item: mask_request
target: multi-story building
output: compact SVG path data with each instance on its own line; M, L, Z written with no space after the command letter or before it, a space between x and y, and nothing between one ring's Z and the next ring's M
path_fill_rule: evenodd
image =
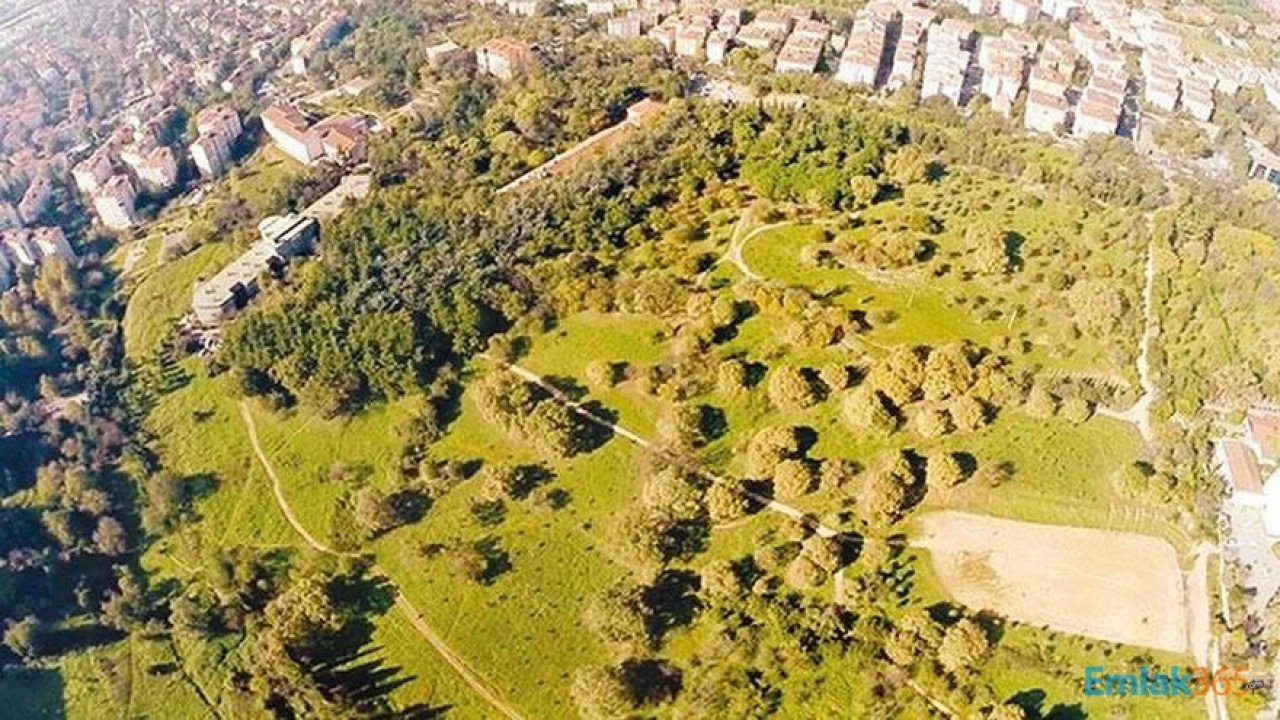
M506 81L512 80L519 74L528 70L537 64L537 56L533 47L518 40L506 36L489 40L477 52L477 62L480 68L489 74Z
M706 45L706 53L708 62L715 64L723 64L726 60L729 47L729 36L719 30L715 30L708 35Z
M512 14L525 17L533 17L537 14L539 7L538 0L509 0L506 4L507 11Z
M76 255L59 227L41 227L33 229L13 229L0 233L0 292L9 289L15 282L18 267L35 267L47 259L56 257L72 261Z
M224 173L230 162L233 149L242 131L242 127L238 112L235 108L228 105L216 105L203 109L197 116L197 130L199 137L190 147L192 157L197 167L204 176L211 178L218 178Z
M106 182L103 186L93 197L93 203L102 224L111 230L121 230L129 228L139 223L136 211L136 191L127 175L116 175Z
M232 317L260 292L260 278L264 273L280 271L289 259L311 252L319 235L319 224L314 218L295 215L269 217L259 224L260 239L243 254L207 281L198 282L193 291L192 309L197 321L203 326L214 326Z
M292 40L290 44L290 67L295 74L306 75L311 58L318 52L329 47L339 39L348 27L348 19L345 13L337 12L327 17L303 35Z
M1081 94L1074 116L1073 134L1083 137L1094 134L1115 135L1119 128L1124 100L1127 79L1113 70L1099 71L1096 67L1094 73Z
M14 205L6 200L0 200L0 231L4 231L21 227L24 223L23 219Z
M899 37L893 52L893 58L886 84L887 90L894 91L910 83L913 78L918 57L928 29L933 25L936 15L932 10L912 5L901 9L902 16Z
M749 23L738 32L735 41L743 45L759 50L769 50L775 47L785 39L790 32L796 19L782 8L770 8L761 12Z
M1280 157L1255 142L1250 149L1250 160L1249 177L1270 183L1280 189Z
M262 126L268 135L284 153L301 163L309 165L324 155L324 150L319 138L308 132L311 124L300 111L291 106L274 106L264 111L261 115Z
M970 14L978 16L989 16L997 14L999 10L999 0L963 0L961 3Z
M901 16L896 6L888 2L871 2L857 14L835 76L836 80L845 84L878 87L883 81L891 31L897 29Z
M160 146L152 149L135 169L139 180L145 185L156 190L168 190L177 184L179 171L176 158L171 149L165 146Z
M935 96L943 96L959 107L967 101L967 85L972 54L971 50L975 32L973 26L964 21L949 18L929 30L926 45L926 54L920 98L925 99Z
M999 37L985 37L981 39L978 54L978 66L981 72L980 92L991 100L991 107L1006 117L1012 116L1013 103L1025 84L1027 56L1022 46L1005 36Z
M1214 90L1215 82L1213 78L1197 72L1189 72L1182 79L1181 108L1195 119L1206 122L1212 119L1215 109Z
M1028 129L1044 133L1053 133L1070 127L1069 104L1064 96L1032 88L1029 92L1027 98L1024 117L1024 124Z
M462 54L465 50L454 41L447 39L441 42L431 45L426 48L426 53L428 64L433 67L438 67L451 57Z
M1180 82L1175 68L1152 52L1148 51L1141 56L1141 68L1144 80L1143 89L1143 97L1148 106L1167 112L1175 111L1180 99Z
M776 57L775 70L780 73L814 73L823 55L823 50L830 35L830 27L824 23L811 20L804 20L797 23Z
M104 145L74 167L71 174L77 186L83 193L90 194L97 192L114 174L110 148Z
M621 16L610 18L607 22L607 31L610 36L624 38L636 38L640 37L643 31L643 26L641 15L635 11Z
M40 173L33 177L26 191L17 206L17 214L22 224L29 225L35 224L50 206L53 196L52 182L46 174Z
M699 24L690 24L682 23L676 33L674 46L675 52L679 56L697 59L702 57L706 39L709 34L707 28Z
M1015 25L1024 25L1038 18L1040 11L1040 5L1032 0L999 0L999 13L1001 18Z
M335 162L362 159L370 129L369 123L362 117L353 114L339 113L324 119L310 127L307 134L318 137L325 157Z

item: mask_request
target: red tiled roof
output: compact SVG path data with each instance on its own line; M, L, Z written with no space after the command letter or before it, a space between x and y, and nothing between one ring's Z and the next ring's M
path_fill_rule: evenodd
M1238 492L1262 493L1262 481L1261 472L1255 456L1250 448L1243 442L1236 440L1226 440L1221 442L1227 471L1232 484Z
M1280 459L1280 414L1272 412L1259 410L1253 410L1248 413L1249 431L1254 440L1260 446L1262 458L1267 461L1274 462Z

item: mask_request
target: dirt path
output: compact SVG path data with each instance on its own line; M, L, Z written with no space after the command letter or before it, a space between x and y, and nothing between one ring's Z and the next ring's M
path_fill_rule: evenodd
M1197 666L1209 668L1212 673L1219 667L1218 651L1213 641L1211 625L1210 594L1208 579L1208 558L1217 551L1213 546L1203 542L1195 548L1193 565L1186 578L1186 595L1188 602L1188 634L1193 658ZM1227 720L1228 716L1223 697L1215 693L1206 693L1206 717L1210 720Z
M370 567L373 575L385 578L395 590L395 606L406 618L413 627L474 692L499 713L510 720L523 720L521 716L490 689L488 683L459 657L429 625L421 613L399 589L388 574L375 564ZM357 554L338 551L321 542L311 535L296 517L284 496L279 478L261 446L252 415L247 402L243 400L239 403L239 409L255 454L270 480L277 505L297 534L313 549L324 554L337 557L357 557Z
M530 383L537 385L548 393L554 399L581 417L596 425L607 429L639 446L663 454L669 460L713 483L721 484L726 483L727 479L681 459L667 455L653 442L626 427L613 423L595 414L532 371L512 363L502 363L509 371ZM797 520L805 524L821 537L830 538L840 535L839 531L826 526L797 508L760 494L744 490L744 494L753 501L762 505L768 510Z
M284 495L280 481L261 446L252 414L246 401L240 400L239 410L255 454L270 479L272 491L278 506L293 529L310 547L324 554L340 557L355 557L356 554L337 551L316 539L301 523L293 512Z
M1150 348L1152 340L1159 332L1153 309L1155 272L1154 236L1149 233L1144 273L1143 312L1144 331L1140 340L1140 348L1136 363L1142 395L1128 410L1120 411L1103 407L1098 407L1097 414L1133 424L1146 442L1150 445L1154 438L1151 419L1151 406L1159 395L1150 371ZM1153 218L1149 214L1147 218L1149 227Z

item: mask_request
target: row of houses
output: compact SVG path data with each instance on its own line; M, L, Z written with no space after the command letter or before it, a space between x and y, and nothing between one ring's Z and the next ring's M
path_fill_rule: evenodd
M101 223L109 229L123 230L138 224L137 199L141 189L161 192L172 190L178 183L180 174L178 158L172 148L160 143L158 127L171 119L162 114L145 123L123 128L72 168L71 175L76 187L88 197ZM221 176L230 164L233 147L243 131L238 112L227 104L203 109L197 116L198 138L189 146L189 153L196 166L205 177L214 178Z

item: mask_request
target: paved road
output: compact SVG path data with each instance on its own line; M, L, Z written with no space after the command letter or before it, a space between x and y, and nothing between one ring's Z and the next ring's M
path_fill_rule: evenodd
M455 653L426 621L422 614L398 588L387 573L374 563L371 569L373 574L387 580L395 590L395 606L404 615L411 625L432 647L441 658L466 682L468 686L497 712L510 720L522 720L521 716L490 689L488 684ZM252 414L247 402L243 400L239 404L239 409L255 454L271 482L273 493L278 506L288 522L305 543L318 552L335 557L357 557L357 554L338 551L321 542L311 535L294 514L284 495L279 478L261 446Z

